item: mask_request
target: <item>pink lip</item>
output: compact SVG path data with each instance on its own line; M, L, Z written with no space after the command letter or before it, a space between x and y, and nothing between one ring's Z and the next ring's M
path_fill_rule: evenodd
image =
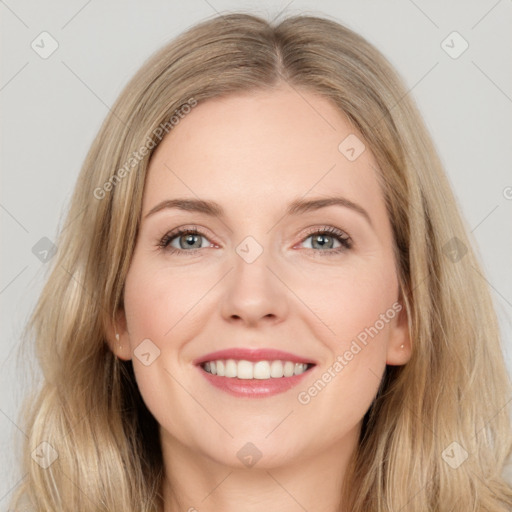
M253 398L263 398L275 395L286 391L297 385L303 378L315 369L313 368L306 371L301 374L288 377L264 379L266 380L252 379L244 380L244 379L220 377L209 373L203 370L201 366L197 366L199 370L211 385L236 397Z
M233 359L236 360L245 360L255 362L265 360L277 360L290 361L296 363L300 363L317 364L314 360L302 357L295 354L273 349L258 349L236 348L232 348L209 353L193 361L193 364L198 365L208 361Z

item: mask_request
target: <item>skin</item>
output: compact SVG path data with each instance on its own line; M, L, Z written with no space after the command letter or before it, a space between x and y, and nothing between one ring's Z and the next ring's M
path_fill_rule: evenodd
M144 194L141 227L125 285L124 310L118 312L119 343L111 332L111 348L120 359L132 359L138 385L146 404L159 423L166 475L163 491L166 512L193 510L224 511L339 511L340 488L349 458L357 446L362 419L373 401L386 365L403 365L410 359L411 349L405 309L388 322L308 404L301 404L296 395L310 387L349 348L352 341L399 300L399 288L393 253L392 230L376 174L377 165L368 147L355 161L349 161L337 148L350 133L361 137L327 99L282 85L271 91L253 92L200 103L163 140L151 158ZM267 398L236 398L210 385L191 361L210 352L231 347L277 348L313 359L318 363L299 385L286 392ZM284 217L285 208L292 200L343 196L367 210L371 224L359 213L347 207L332 206ZM197 241L198 251L172 254L157 244L172 229L193 224L205 232ZM201 212L166 209L144 218L161 201L177 198L216 200L226 212L220 219ZM332 225L352 237L353 248L335 254L339 239L327 239L327 248L314 244L308 228L317 228L319 232ZM251 264L240 257L235 248L249 235L263 248L263 253ZM147 367L132 352L148 337L161 354ZM238 459L237 452L250 441L263 454L255 466L248 468ZM179 236L171 244L179 249Z

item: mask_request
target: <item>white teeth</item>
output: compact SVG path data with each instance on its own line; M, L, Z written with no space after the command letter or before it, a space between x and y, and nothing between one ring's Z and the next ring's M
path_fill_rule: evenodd
M270 377L275 378L279 378L283 377L284 374L283 365L281 361L275 360L277 361L272 361L270 365Z
M289 377L295 375L299 375L305 372L310 366L306 363L296 363L289 361L274 360L270 361L265 360L256 362L229 359L223 360L209 361L203 364L203 369L207 372L216 375L231 378L236 378L248 380L251 379L263 379Z
M271 377L270 364L268 361L258 361L253 365L254 367L254 378L257 379L268 379Z
M237 372L236 376L240 379L253 379L253 373L254 375L253 366L249 361L241 360L239 360L237 366Z
M226 361L225 366L225 377L228 377L233 378L237 377L237 365L236 361L230 359Z
M304 372L305 368L304 369L304 364L300 363L296 363L295 365L294 372L295 375L298 375Z
M293 362L287 361L284 365L284 375L285 377L289 377L294 375L294 371L295 365Z

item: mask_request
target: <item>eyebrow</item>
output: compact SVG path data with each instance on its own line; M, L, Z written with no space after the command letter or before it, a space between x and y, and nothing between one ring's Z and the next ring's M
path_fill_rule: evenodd
M331 206L339 206L351 209L363 216L373 228L372 220L366 210L359 205L346 198L334 196L336 197L329 197L306 200L302 199L296 199L289 204L284 215L296 215L312 211ZM225 214L224 210L218 203L208 200L185 198L177 198L162 201L155 206L145 215L145 219L158 212L165 209L177 209L202 213L214 217L223 217Z

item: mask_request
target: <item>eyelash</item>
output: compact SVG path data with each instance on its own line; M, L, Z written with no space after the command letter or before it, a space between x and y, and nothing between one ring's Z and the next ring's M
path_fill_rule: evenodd
M316 228L310 229L300 243L302 243L313 235L327 235L333 237L339 241L341 246L334 249L323 250L307 249L322 256L329 255L336 255L351 249L353 245L352 239L344 232L332 226L326 226L320 229ZM207 238L206 234L195 226L186 228L178 228L168 233L158 241L157 245L158 249L172 254L195 253L203 248L198 248L187 250L179 249L169 246L170 242L176 238L187 234L203 236Z

